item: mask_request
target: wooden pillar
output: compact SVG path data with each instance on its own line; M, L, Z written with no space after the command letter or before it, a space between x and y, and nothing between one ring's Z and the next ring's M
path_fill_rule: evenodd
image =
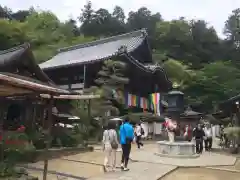
M4 116L4 111L5 109L3 105L1 105L0 108L0 136L3 138L3 124L4 118L3 120ZM0 161L1 163L4 159L4 148L3 139L2 139L0 140L3 142L0 142ZM4 104L6 103L1 102Z
M8 101L4 99L4 100L1 101L0 108L0 136L3 137L4 133L3 125L4 123L4 118L6 118L6 112L8 109L9 101ZM0 143L0 162L2 162L4 158L4 143Z
M43 176L43 180L47 180L48 164L48 157L49 159L48 151L51 145L51 137L52 121L52 113L53 103L54 101L52 96L51 96L48 102L48 118L45 120L48 121L43 124L45 124L44 128L45 134L45 139L46 145L44 155L45 153L44 160L44 167Z

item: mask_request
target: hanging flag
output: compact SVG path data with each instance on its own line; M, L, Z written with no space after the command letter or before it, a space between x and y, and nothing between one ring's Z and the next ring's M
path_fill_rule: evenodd
M153 93L152 95L151 93L151 98L154 112L158 115L160 116L160 93Z
M136 99L136 95L131 94L131 106L136 107L137 104Z
M142 97L140 97L140 108L144 109L144 98Z
M127 108L129 104L128 103L128 94L125 90L124 95L125 105Z
M128 93L128 106L132 106L132 98L131 94Z
M143 98L143 109L147 110L146 109L148 108L147 103L147 101L148 103L147 98Z

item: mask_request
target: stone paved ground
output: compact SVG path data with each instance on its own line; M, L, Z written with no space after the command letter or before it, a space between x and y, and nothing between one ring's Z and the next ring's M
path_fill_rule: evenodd
M89 178L94 176L98 176L103 174L102 167L98 165L94 165L85 163L82 163L70 161L59 159L53 159L55 160L50 160L49 163L48 170L54 172L63 173L67 176L73 175L74 176L81 178ZM29 165L29 166L40 169L43 169L43 161L36 163Z
M234 164L237 159L231 156L217 154L212 152L210 153L205 153L200 157L196 159L181 159L161 157L154 155L156 151L156 144L148 144L142 150L138 150L134 145L132 149L131 159L135 160L129 164L130 171L128 172L103 173L102 166L104 155L101 150L97 150L93 152L79 153L79 154L62 157L61 159L49 160L49 171L55 171L61 173L65 173L66 180L72 180L75 178L70 178L69 175L73 175L77 178L74 179L100 180L133 180L137 179L142 180L156 180L165 174L173 170L178 166L185 166L189 167L198 166L215 166L224 165L227 167ZM37 168L43 169L43 162L37 162L39 163L29 164ZM38 171L31 171L31 174L41 177L41 173ZM57 180L56 175L49 175L49 180ZM117 162L120 162L121 152L117 152ZM200 170L196 174L201 175ZM202 180L200 179L188 179L191 180ZM167 180L171 180L176 178L166 179ZM207 172L212 170L207 169ZM235 180L234 177L230 180ZM169 175L176 173L178 170L175 172ZM179 176L181 175L182 169ZM208 179L211 180L216 180L214 179Z
M140 151L132 154L131 158L136 161L147 162L162 164L168 165L172 165L186 167L191 167L210 166L223 166L234 165L235 161L236 163L236 158L231 156L217 154L212 152L211 153L207 152L203 153L200 157L196 158L187 159L183 158L172 158L156 156L154 153L143 151L140 152Z
M120 170L117 172L111 173L107 173L101 176L91 178L88 180L156 180L158 179L167 173L168 173L176 168L176 166L164 165L158 165L149 163L137 162L136 163L132 163L129 165L130 171L126 172L121 172Z

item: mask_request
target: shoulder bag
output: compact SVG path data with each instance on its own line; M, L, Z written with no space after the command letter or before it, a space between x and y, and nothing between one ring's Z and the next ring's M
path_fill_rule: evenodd
M115 140L115 137L112 138L112 141L109 134L109 130L108 133L109 139L112 149L118 149L118 144Z

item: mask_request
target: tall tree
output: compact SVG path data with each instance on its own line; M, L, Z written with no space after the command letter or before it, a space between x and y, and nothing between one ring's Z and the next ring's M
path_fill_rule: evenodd
M239 67L240 67L239 59L240 53L240 49L239 51L240 45L240 8L233 10L231 15L228 18L226 22L225 21L224 33L226 36L227 37L223 44L223 49L225 53L225 58L227 58L233 61L233 63Z
M126 17L123 9L119 6L115 6L114 10L112 14L112 16L118 20L120 22L124 23Z
M194 68L200 68L204 65L202 64L213 62L217 60L217 59L221 59L221 53L219 52L220 46L220 42L216 32L214 28L212 27L207 27L207 23L205 21L201 20L192 20L191 22L190 20L191 33L191 37L192 41L191 44L192 50L191 50L193 55L190 59Z
M12 10L5 6L6 7L2 7L0 4L0 18L12 19L11 15L12 17Z
M227 21L225 22L224 33L227 37L227 39L233 41L240 40L240 8L233 10L231 15L229 16Z
M147 29L151 39L152 41L155 31L156 23L163 20L160 14L159 13L153 14L152 14L150 10L145 7L141 7L135 12L131 11L128 16L127 23L129 29L132 30L136 30L140 29L145 28Z
M92 3L91 1L87 1L86 6L85 4L83 9L81 9L81 13L79 17L80 22L84 23L89 22L92 20L94 13L94 11L92 7Z

